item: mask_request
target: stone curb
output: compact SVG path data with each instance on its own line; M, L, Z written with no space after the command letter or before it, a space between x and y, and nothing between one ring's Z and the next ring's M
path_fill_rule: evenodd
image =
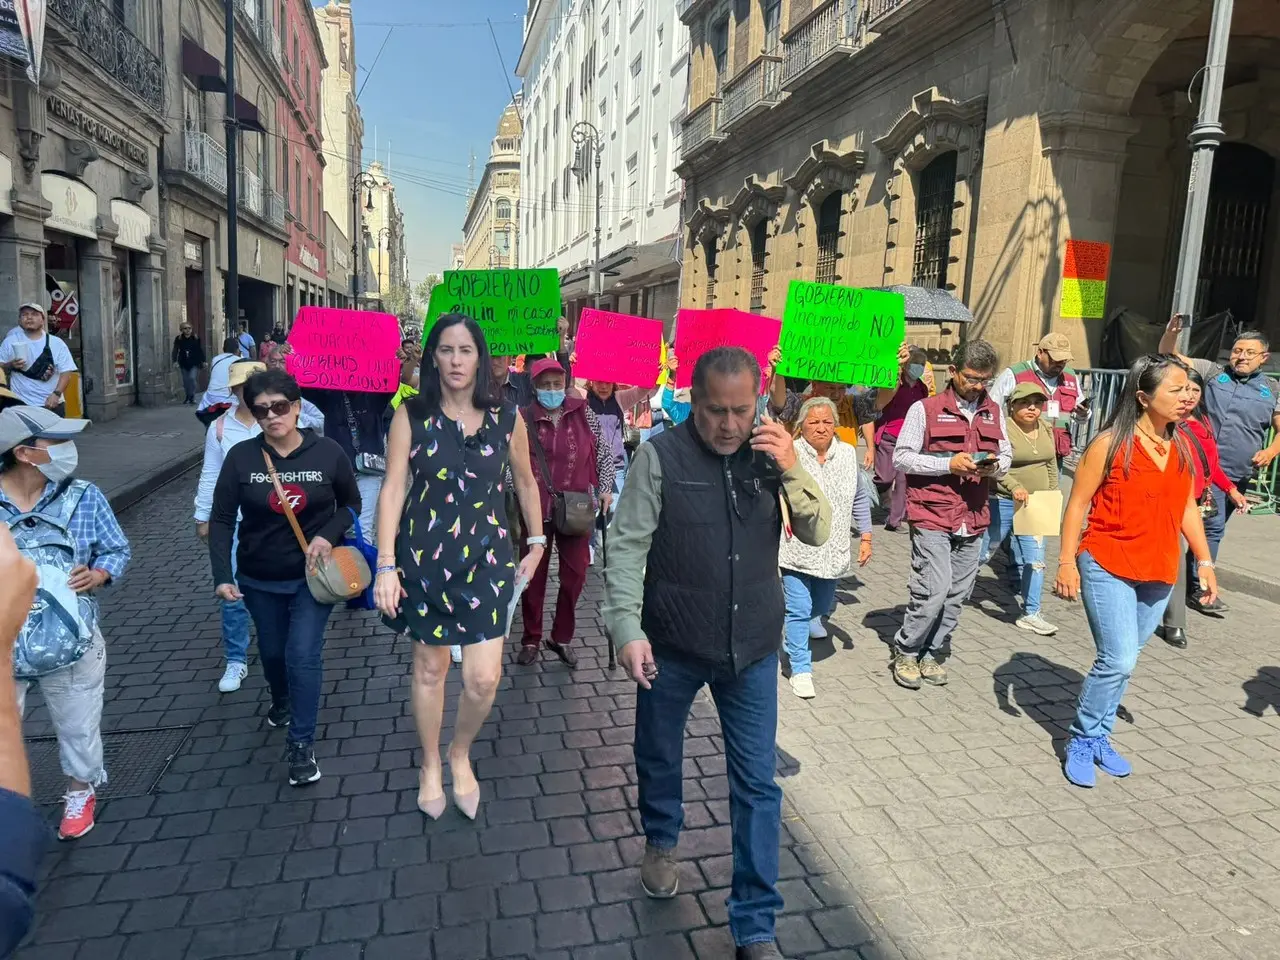
M203 456L203 444L173 459L154 470L131 481L111 493L108 498L112 510L118 515L161 487L178 478L201 463Z

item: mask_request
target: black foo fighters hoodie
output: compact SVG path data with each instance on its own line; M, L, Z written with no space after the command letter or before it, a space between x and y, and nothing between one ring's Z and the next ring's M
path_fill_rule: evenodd
M281 483L308 542L318 535L336 546L353 523L351 511L360 512L361 500L351 460L336 442L303 429L301 445L285 458L267 446L264 434L238 443L226 456L214 491L209 530L209 546L215 586L232 582L231 547L238 510L241 517L237 558L239 572L250 578L265 581L299 580L305 576L305 558L281 505L263 457L264 449L269 453Z

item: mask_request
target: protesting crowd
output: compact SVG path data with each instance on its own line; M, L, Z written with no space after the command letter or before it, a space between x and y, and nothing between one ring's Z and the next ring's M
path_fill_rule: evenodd
M1177 317L1157 353L1133 363L1110 413L1083 450L1072 450L1072 428L1093 418L1066 335L1049 333L1030 356L1005 363L983 339L964 340L936 370L919 347L900 342L888 385L791 380L784 340L761 353L728 343L685 358L665 344L656 383L623 384L589 377L595 358L562 320L555 351L493 357L480 322L450 311L402 340L383 391L304 387L291 339L280 329L259 345L243 330L209 361L207 390L194 389L205 355L184 325L172 357L208 434L192 519L207 547L226 660L217 691L234 696L248 675L251 632L269 694L264 723L283 730L286 780L299 788L322 778L314 748L322 697L326 624L338 603L378 611L388 644L412 644L410 700L422 751L416 805L433 822L453 808L475 820L486 796L470 760L501 681L509 639L516 669L532 669L545 654L572 671L580 663L579 604L593 564L604 576L603 622L621 668L637 686L634 756L645 845L639 881L650 898L677 896L685 726L695 696L707 686L719 712L729 782L734 866L727 916L739 959L781 958L775 939L782 793L774 778L779 676L804 701L819 695L809 643L826 635L839 583L876 558L876 537L906 534L911 548L904 611L887 653L887 678L908 692L946 684L953 637L982 565L1003 554L1020 630L1051 637L1042 593L1082 601L1098 653L1081 689L1063 763L1067 781L1082 788L1132 770L1110 738L1128 681L1150 636L1187 646L1187 610L1221 618L1213 559L1253 474L1280 453L1267 431L1280 422L1280 385L1260 371L1270 355L1262 334L1241 332L1225 366L1176 354ZM29 685L39 686L54 725L67 786L59 837L73 840L94 828L95 788L106 782L100 726L110 639L98 627L97 592L126 574L131 548L99 488L76 478L75 438L89 423L61 416L60 353L34 304L0 352L14 390L0 389L0 590L6 592L0 651L12 644L16 689L0 683L0 847L15 859L0 868L0 956L20 937L38 857L29 803L17 723ZM456 663L462 679L451 741L442 749L447 676ZM35 579L18 552L37 567L42 602L31 608ZM547 610L553 552L559 575ZM1055 568L1046 544L1060 536Z

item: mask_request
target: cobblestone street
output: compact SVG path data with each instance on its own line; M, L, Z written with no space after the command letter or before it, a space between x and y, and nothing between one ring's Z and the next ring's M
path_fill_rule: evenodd
M220 697L221 649L206 557L189 521L194 475L189 473L123 514L135 555L129 574L105 602L109 664L105 732L177 729L168 742L182 744L151 793L104 800L96 830L82 841L50 847L40 895L38 923L19 960L168 960L239 957L287 960L542 958L560 960L731 958L724 903L731 870L726 777L714 708L701 699L688 726L681 895L663 903L643 898L635 868L642 850L631 761L633 685L606 671L595 577L579 610L585 653L575 674L554 660L508 669L475 756L485 799L474 825L452 810L432 824L415 809L417 742L407 700L408 651L367 613L336 612L327 635L325 692L316 752L325 778L302 791L284 784L283 731L267 730L267 696L256 659L241 692ZM907 537L877 530L873 563L841 589L833 640L815 642L817 700L802 702L780 687L779 773L785 792L779 944L787 958L887 960L1090 958L1257 960L1280 957L1280 656L1275 647L1277 607L1235 594L1226 621L1192 620L1188 650L1149 644L1124 700L1133 721L1117 728L1116 745L1134 761L1135 775L1084 791L1066 785L1056 758L1092 648L1082 609L1048 597L1044 613L1062 632L1045 639L1012 627L1011 602L986 568L954 639L950 686L911 692L893 686L884 647L906 595ZM49 735L46 711L34 696L24 731L29 738ZM114 737L108 736L108 765L120 793L142 794L111 761ZM161 768L166 753L142 750L130 762Z

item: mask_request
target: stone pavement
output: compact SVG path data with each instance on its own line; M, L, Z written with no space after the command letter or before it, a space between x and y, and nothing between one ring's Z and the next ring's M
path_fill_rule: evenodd
M1280 539L1280 516L1273 514L1251 515L1233 515L1228 525L1228 533L1220 548L1218 560L1221 580L1227 588L1276 603L1280 603L1280 567L1276 563L1276 546Z
M115 733L179 727L184 740L151 794L104 801L98 828L81 842L56 846L47 857L36 930L19 960L262 958L273 960L524 957L572 960L731 958L723 903L731 870L725 768L714 708L700 701L687 731L682 895L665 903L642 898L634 866L640 854L631 751L632 686L605 672L594 578L583 603L584 657L575 676L551 660L529 669L510 665L475 757L486 800L475 825L452 812L430 824L415 809L417 741L407 703L407 651L366 613L338 613L330 623L319 748L324 780L300 792L283 784L282 733L265 728L266 695L256 663L242 692L219 698L218 626L203 556L188 522L193 474L124 514L137 559L106 605L109 669L105 729ZM1115 737L1136 764L1133 777L1083 792L1063 782L1055 755L1092 647L1080 608L1050 598L1045 612L1063 631L1047 640L1013 629L1007 599L986 571L955 639L951 686L911 693L891 684L883 643L905 591L907 538L878 532L873 563L841 590L833 642L815 643L818 699L806 704L780 691L779 770L785 792L780 943L788 958L890 960L1102 958L1228 960L1280 957L1280 656L1270 648L1277 609L1241 596L1218 629L1194 620L1189 650L1149 646L1124 702L1134 718ZM28 736L48 734L47 712L37 704L27 718Z
M76 476L95 482L107 495L114 508L118 511L136 502L159 486L181 475L202 458L206 428L195 418L194 407L176 404L155 408L127 407L113 420L93 423L77 441L81 467Z

